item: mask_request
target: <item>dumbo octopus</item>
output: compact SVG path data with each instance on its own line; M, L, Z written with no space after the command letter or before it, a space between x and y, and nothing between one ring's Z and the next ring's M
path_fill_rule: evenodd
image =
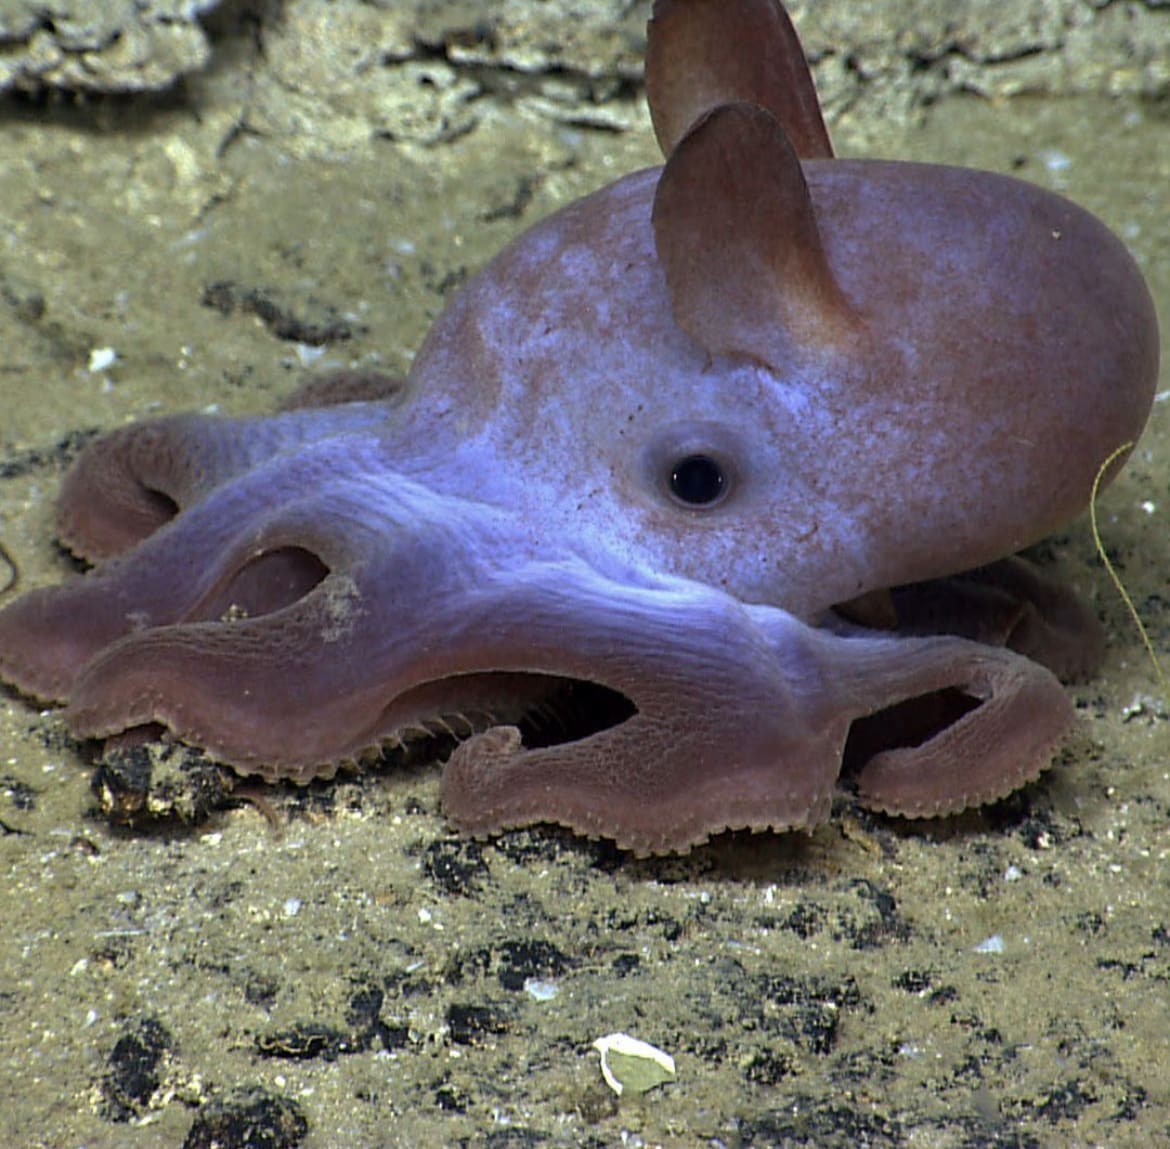
M1160 363L1155 309L1141 275L1120 241L1095 218L1059 196L1000 174L916 163L834 158L809 69L787 12L773 0L657 0L649 26L645 87L666 166L634 173L566 207L519 237L455 295L430 331L404 384L350 372L313 382L271 418L177 415L131 425L92 442L63 481L59 539L94 568L62 586L32 590L0 612L0 677L30 697L60 703L74 733L99 740L146 728L199 747L243 774L306 782L446 729L456 736L440 782L446 816L469 834L550 821L642 853L682 851L727 828L806 828L826 819L840 777L867 808L910 817L937 816L1000 798L1040 774L1071 725L1074 711L1058 679L1092 671L1104 643L1094 615L1017 553L1084 511L1103 463L1142 432Z

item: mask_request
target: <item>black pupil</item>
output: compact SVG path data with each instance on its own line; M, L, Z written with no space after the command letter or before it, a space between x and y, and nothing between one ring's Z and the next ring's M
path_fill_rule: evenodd
M724 490L726 480L719 463L705 455L692 455L681 460L672 468L670 476L670 490L679 500L690 505L706 505L717 499Z

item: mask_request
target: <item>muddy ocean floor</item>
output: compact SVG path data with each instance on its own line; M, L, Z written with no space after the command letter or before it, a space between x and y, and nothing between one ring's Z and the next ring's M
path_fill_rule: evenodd
M543 1145L1033 1147L1170 1144L1170 713L1140 639L1082 520L1041 548L1045 561L1093 602L1111 637L1101 676L1071 689L1083 722L1041 782L992 809L932 825L871 818L842 797L831 822L811 835L726 836L682 859L644 860L542 828L472 843L452 835L438 808L438 767L424 760L303 790L249 790L243 800L201 815L182 751L157 750L153 812L130 826L111 825L91 784L94 748L72 742L57 715L0 693L0 1138L25 1147ZM117 44L41 83L30 63L0 105L0 486L1 598L74 573L55 541L51 507L63 469L93 431L169 410L267 411L310 370L351 365L401 372L445 297L508 238L569 199L657 158L639 86L644 4L286 4L203 6L192 72L157 94L116 92ZM1170 9L1140 4L996 4L822 5L798 9L840 153L930 158L1014 172L1064 192L1107 219L1138 254L1170 329ZM1170 658L1170 377L1164 371L1151 425L1129 468L1100 500L1101 539L1166 663ZM616 1030L653 1042L676 1057L676 1082L620 1101L603 1082L592 1040Z

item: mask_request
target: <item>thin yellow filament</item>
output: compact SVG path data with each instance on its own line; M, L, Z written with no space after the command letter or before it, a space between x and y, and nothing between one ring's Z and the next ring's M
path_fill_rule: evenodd
M1101 464L1094 479L1091 490L1089 511L1092 536L1099 556L1109 576L1126 607L1135 625L1152 664L1164 697L1170 702L1170 684L1146 628L1130 595L1106 553L1099 528L1097 514L1097 502L1100 486L1107 471L1118 458L1133 448L1134 442L1127 441L1116 448Z

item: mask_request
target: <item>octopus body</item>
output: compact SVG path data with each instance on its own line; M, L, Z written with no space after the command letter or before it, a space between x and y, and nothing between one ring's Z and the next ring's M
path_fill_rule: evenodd
M774 0L657 0L648 33L647 92L665 166L629 175L534 226L465 285L434 324L405 382L350 374L317 381L270 418L164 417L111 433L89 446L64 482L59 537L94 569L62 586L30 591L0 612L0 676L30 696L63 704L72 730L93 739L159 726L246 774L305 781L440 727L457 735L441 784L447 816L469 833L549 820L644 853L685 849L728 827L805 828L825 818L844 763L861 803L904 816L938 815L1001 797L1044 770L1073 718L1060 678L1090 672L1103 644L1095 617L1016 553L1083 512L1103 462L1142 432L1158 371L1158 332L1150 295L1126 248L1096 218L1059 196L1002 175L956 168L834 156L802 49L785 11Z

